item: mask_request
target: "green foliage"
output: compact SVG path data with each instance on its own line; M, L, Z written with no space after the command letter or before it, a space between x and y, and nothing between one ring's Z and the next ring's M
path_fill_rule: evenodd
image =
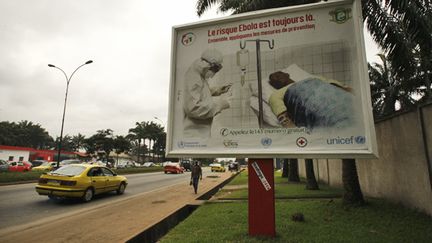
M168 242L265 242L269 241L274 242L429 242L432 237L432 221L430 217L381 200L371 200L366 207L344 207L340 200L327 200L282 200L276 202L276 230L277 234L275 238L257 237L249 237L248 232L248 215L247 202L215 203L207 203L201 206L190 216L161 239L161 243ZM291 215L301 212L305 218L305 222L297 222L291 221Z
M18 146L29 147L37 149L48 149L54 147L54 143L53 139L44 128L42 128L40 124L36 124L35 123L24 120L17 123L13 122L4 121L0 123L0 145Z
M157 154L158 155L165 155L165 139L166 135L162 126L152 121L148 122L142 121L144 122L137 122L135 127L129 129L129 134L125 137L132 141L135 141L135 145L132 149L135 153L138 159L139 163L142 152L153 152L153 155ZM145 142L147 139L149 142L149 149L145 149L146 147ZM141 147L141 140L145 141L143 147ZM148 150L152 148L152 151Z

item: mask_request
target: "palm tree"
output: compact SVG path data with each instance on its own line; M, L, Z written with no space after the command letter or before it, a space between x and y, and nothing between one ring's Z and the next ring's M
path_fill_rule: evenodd
M350 205L364 205L365 203L363 196L358 178L358 176L355 159L342 159L342 178L344 190L343 197L343 203Z
M72 136L73 151L79 152L78 151L82 148L84 148L85 138L85 136L79 133L77 134L79 135Z
M116 161L116 165L118 165L119 155L120 154L129 151L131 147L131 143L130 142L126 137L122 136L116 136L114 139L113 143L114 145L114 152L116 153L117 157Z
M389 61L394 68L394 72L402 77L407 73L416 73L418 70L425 75L422 84L425 88L425 95L427 99L432 99L431 84L432 65L431 64L432 54L431 50L432 46L431 38L432 28L432 15L431 8L432 4L430 0L362 0L363 15L368 29L372 37L381 47L385 52Z
M288 167L289 159L283 159L283 164L282 173L282 177L288 178Z
M289 182L300 182L300 179L298 171L298 159L289 159L288 179Z
M373 65L368 64L371 90L371 95L374 114L376 118L392 114L396 111L396 105L400 106L399 110L404 110L413 107L416 101L412 97L412 95L421 93L421 90L407 85L408 82L403 82L403 80L409 80L411 84L419 81L417 75L405 75L405 77L401 77L395 72L390 63L384 55L385 54L379 54L383 64L374 63Z
M136 140L138 145L138 149L136 151L138 152L137 157L138 163L140 163L140 157L141 157L139 152L141 151L141 141L142 139L145 146L145 141L148 139L150 139L150 131L149 127L150 127L149 122L143 122L145 121L141 122L136 122L136 127L129 129L129 135L127 135L127 138Z
M315 176L313 164L313 160L311 159L305 159L306 177L307 180L306 189L311 190L319 190L319 187Z

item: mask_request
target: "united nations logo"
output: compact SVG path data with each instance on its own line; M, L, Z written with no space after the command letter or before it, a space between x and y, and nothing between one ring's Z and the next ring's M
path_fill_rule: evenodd
M184 146L185 146L183 141L179 141L177 144L178 147L180 148L184 148Z
M265 147L263 148L268 148L272 143L272 139L270 138L262 138L261 140L261 144Z
M342 8L338 8L334 10L329 12L329 14L332 18L329 20L335 22L339 24L345 23L347 20L351 18L350 13L351 13L351 9L347 8L348 9Z

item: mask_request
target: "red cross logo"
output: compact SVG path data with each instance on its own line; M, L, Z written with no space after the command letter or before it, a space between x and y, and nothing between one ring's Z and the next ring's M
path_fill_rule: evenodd
M298 147L305 147L307 144L308 143L306 138L302 137L298 137L300 138L297 138L296 143Z

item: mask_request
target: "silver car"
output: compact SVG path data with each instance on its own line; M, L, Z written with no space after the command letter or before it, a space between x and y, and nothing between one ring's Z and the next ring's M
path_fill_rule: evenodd
M0 171L8 171L9 169L9 163L8 165L7 161L0 159Z

